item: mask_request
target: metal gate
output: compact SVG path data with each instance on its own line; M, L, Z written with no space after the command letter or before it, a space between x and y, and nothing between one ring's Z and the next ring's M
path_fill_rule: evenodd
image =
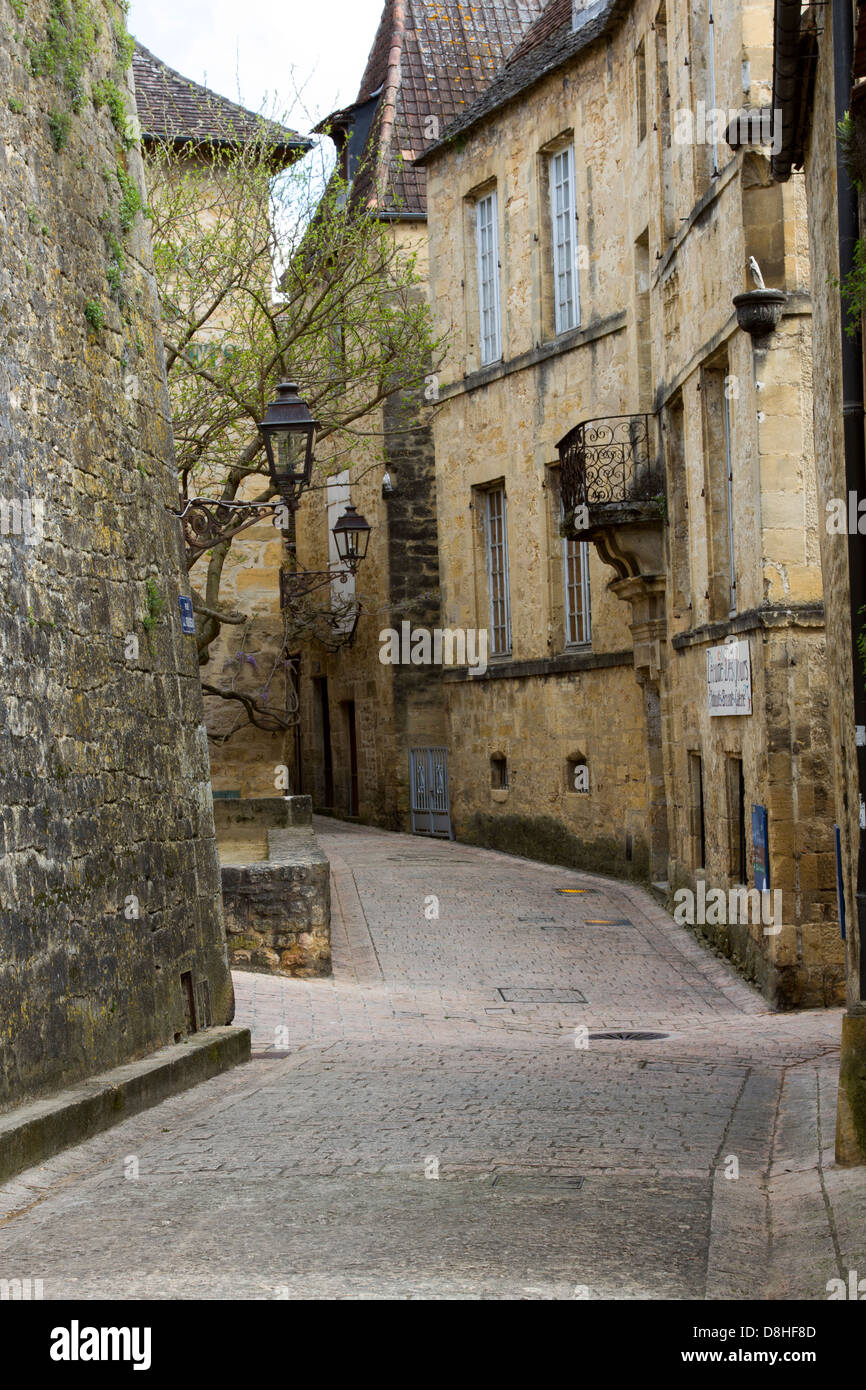
M447 759L447 750L443 748L422 748L410 750L410 784L412 833L454 839L451 825Z

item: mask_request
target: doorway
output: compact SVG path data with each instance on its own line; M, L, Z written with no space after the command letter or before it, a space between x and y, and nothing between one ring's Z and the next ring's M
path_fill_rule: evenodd
M415 748L410 751L410 797L411 825L412 833L454 839L450 815L450 796L446 748Z
M328 686L327 677L314 677L314 683L317 738L322 751L323 795L322 808L331 811L334 806L334 782Z
M359 793L356 708L354 701L344 701L343 705L346 727L347 746L349 757L349 771L347 793L347 813L349 817L357 817L359 813Z

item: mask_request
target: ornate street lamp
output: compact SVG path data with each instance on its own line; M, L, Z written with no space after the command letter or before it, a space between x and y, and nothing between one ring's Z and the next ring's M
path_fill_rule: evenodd
M356 574L361 563L366 556L371 530L370 524L363 515L359 514L353 504L347 504L346 510L336 523L332 531L340 559L352 575Z
M288 564L280 573L281 608L285 608L313 591L337 581L347 583L366 556L372 526L350 503L332 530L342 568L322 571L298 570L296 562L295 517L301 495L311 484L317 426L295 383L280 382L275 400L269 403L259 428L265 444L271 486L279 493L279 501L243 502L181 497L181 509L174 513L182 521L189 562L209 548L232 538L268 515L279 515L281 507L289 510L286 544Z
M311 415L306 403L298 396L298 387L295 383L283 382L278 385L276 399L269 404L259 427L264 440L272 484L286 503L294 508L301 492L310 486L312 471L317 423Z
M278 514L281 507L293 512L297 510L300 494L310 486L317 426L305 402L299 397L297 384L284 382L277 387L277 398L267 406L264 419L259 426L264 441L271 484L279 493L279 501L253 502L226 501L219 499L181 497L181 509L174 513L182 520L189 561L220 542L233 537L267 516Z

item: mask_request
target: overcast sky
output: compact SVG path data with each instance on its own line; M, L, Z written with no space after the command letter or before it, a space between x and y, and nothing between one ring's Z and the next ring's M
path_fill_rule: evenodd
M235 100L240 100L255 111L266 101L283 113L293 106L295 85L303 88L303 99L312 116L309 124L354 101L383 8L381 0L257 0L132 0L128 21L130 32L169 66ZM303 129L308 124L302 111L295 111L295 127Z

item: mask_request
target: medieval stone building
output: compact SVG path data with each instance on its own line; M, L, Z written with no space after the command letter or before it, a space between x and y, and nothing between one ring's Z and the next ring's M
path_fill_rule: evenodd
M839 831L839 873L847 952L847 1014L844 1021L836 1154L840 1163L866 1162L866 961L862 953L863 914L866 903L863 804L866 775L866 689L860 638L866 601L866 527L862 519L866 485L864 425L862 302L846 302L838 288L852 273L863 234L862 194L852 183L866 179L866 13L847 0L818 11L795 0L780 0L776 7L773 104L777 130L772 166L774 177L806 197L812 274L815 450L822 564L825 582L830 741L835 817ZM847 152L838 143L838 128L843 121L850 129Z
M487 676L447 672L451 780L457 833L502 848L647 873L699 909L692 919L780 1006L827 1004L842 995L843 961L836 906L819 523L812 435L809 272L803 195L771 181L765 122L772 86L772 6L727 6L722 18L680 0L592 5L553 0L476 103L421 160L428 174L430 280L437 321L450 335L434 427L444 623L490 629L492 657ZM729 912L728 892L741 886L781 893L781 913L764 922ZM762 275L777 292L735 303ZM700 905L713 887L726 906L704 914Z
M425 394L391 397L352 456L351 465L333 470L325 488L306 497L298 522L300 563L310 569L323 569L335 558L329 533L337 513L349 498L373 526L367 559L355 583L356 614L332 627L329 641L304 644L300 668L300 784L319 808L391 827L448 833L445 704L437 667L429 664L382 664L382 630L434 632L441 624L436 489L429 410L435 395L434 363ZM544 6L540 0L486 0L468 5L451 0L387 0L355 103L322 123L333 140L356 207L389 223L399 252L417 256L418 296L426 296L426 176L412 161L471 104ZM335 610L345 613L345 586L334 580ZM417 815L410 813L414 785Z
M20 7L1 0L4 41L0 48L0 324L0 649L0 1106L4 1107L173 1043L200 1027L232 1021L233 1001L226 957L206 741L195 642L184 631L178 599L189 597L176 504L176 480L160 326L128 67L131 55L119 4L55 7L42 0Z

